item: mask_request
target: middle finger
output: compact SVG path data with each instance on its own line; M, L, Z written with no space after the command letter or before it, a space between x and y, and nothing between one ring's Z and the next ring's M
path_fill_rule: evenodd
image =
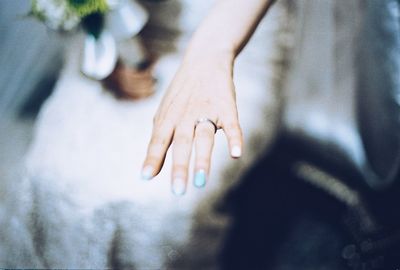
M188 170L190 159L192 147L194 132L194 124L187 123L183 123L178 126L175 131L173 141L173 155L172 178L172 191L177 195L183 195L186 190L188 174Z
M210 122L204 122L196 126L195 133L195 147L196 151L195 166L194 185L199 188L204 187L206 183L210 165L210 161L213 147L214 144L215 128Z

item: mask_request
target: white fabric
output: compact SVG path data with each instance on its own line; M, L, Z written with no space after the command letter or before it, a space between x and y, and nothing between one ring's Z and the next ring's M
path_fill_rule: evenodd
M19 190L22 195L20 213L32 236L35 256L39 258L36 267L63 268L102 268L109 267L147 269L165 268L175 261L181 260L181 269L189 269L185 262L191 263L190 269L195 269L197 264L202 269L214 268L218 249L224 236L224 231L229 221L228 217L216 213L214 207L228 189L234 186L243 172L271 141L275 132L279 101L273 89L274 61L279 58L274 37L283 13L278 7L274 7L238 60L235 69L235 77L240 118L246 141L243 159L234 162L229 157L223 132L217 134L210 179L205 188L200 190L195 189L190 182L186 196L177 198L170 193L170 159L168 155L163 171L154 180L147 182L140 179L140 170L150 136L153 116L164 91L178 66L183 50L161 56L155 72L159 75L158 93L150 98L136 102L118 100L102 89L99 83L85 78L79 73L80 37L71 42L65 67L54 92L42 108L36 126L35 136L26 159L27 176ZM185 30L178 42L178 48L183 48L188 36L204 15L212 1L189 1L183 1L179 28ZM34 267L34 265L20 265L16 263L7 267ZM169 13L166 4L160 4L164 9L161 17ZM172 7L177 1L168 1Z

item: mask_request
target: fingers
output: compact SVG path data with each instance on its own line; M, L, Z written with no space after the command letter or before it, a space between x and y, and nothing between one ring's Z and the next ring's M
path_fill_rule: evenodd
M211 123L205 122L198 125L195 130L195 147L196 153L195 164L194 185L199 188L204 187L207 181L208 174L210 169L210 163L212 151L214 143L214 138L215 128Z
M142 179L150 179L159 173L164 162L168 148L173 140L173 152L172 156L173 160L172 169L172 192L176 195L183 195L186 191L188 179L188 172L193 142L195 140L196 155L195 160L195 171L193 183L196 187L200 188L206 185L208 176L210 169L210 163L214 142L215 128L213 124L208 121L201 122L195 127L195 121L187 121L180 124L174 128L173 126L167 127L155 127L148 149L142 172ZM243 137L237 116L223 119L220 123L224 131L228 141L231 157L238 158L242 155ZM233 114L226 114L231 116Z
M171 143L173 134L173 127L164 126L159 128L154 128L152 136L148 148L142 171L142 178L145 180L149 180L159 173L164 162L167 151Z
M237 158L241 157L242 153L243 143L243 138L242 131L238 122L237 118L235 118L225 122L222 127L224 131L228 141L230 152L231 157L233 158Z
M190 159L192 147L194 132L194 124L190 123L183 123L176 128L173 139L174 140L173 149L173 154L172 177L172 190L175 195L183 195L186 191L187 182L188 176L188 170Z

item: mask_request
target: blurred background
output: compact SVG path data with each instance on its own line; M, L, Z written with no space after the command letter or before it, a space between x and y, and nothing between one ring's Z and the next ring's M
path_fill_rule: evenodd
M271 8L235 64L235 80L241 124L245 134L246 152L238 162L229 159L223 135L217 132L210 181L202 191L190 186L186 195L178 198L170 193L169 171L170 159L168 154L164 171L152 182L143 182L139 175L152 127L152 118L163 94L178 67L190 37L215 0L164 0L116 1L110 12L102 15L100 1L71 1L83 17L75 17L56 6L46 9L53 1L1 0L0 8L0 153L0 268L123 269L394 269L399 268L400 218L397 208L400 199L398 177L400 162L399 114L400 72L400 0L323 0L279 1Z
M30 8L30 1L1 1L1 32L2 36L1 47L1 65L3 71L1 77L2 84L1 99L1 165L2 179L16 179L22 159L32 135L33 123L42 102L51 92L62 66L62 45L55 35L51 35L40 23L26 18Z

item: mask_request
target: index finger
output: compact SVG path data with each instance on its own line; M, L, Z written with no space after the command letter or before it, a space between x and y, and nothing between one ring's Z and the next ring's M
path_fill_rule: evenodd
M153 128L153 132L148 148L146 157L143 166L141 175L143 180L150 180L159 173L164 163L164 162L168 148L170 147L173 135L173 127L165 125L163 126L156 126Z

